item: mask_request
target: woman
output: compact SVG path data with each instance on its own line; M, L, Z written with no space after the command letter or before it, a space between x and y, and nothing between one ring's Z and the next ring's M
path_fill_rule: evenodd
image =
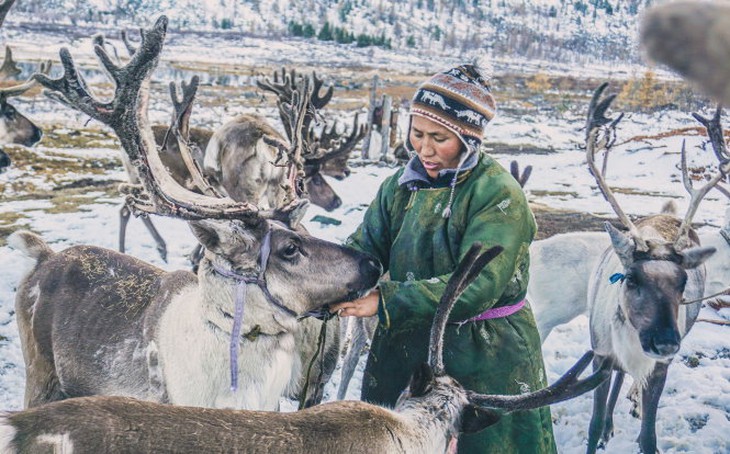
M505 250L485 268L456 304L445 337L445 370L467 389L491 394L516 394L543 388L546 383L538 333L531 310L524 300L528 283L529 245L536 232L535 222L519 184L493 159L479 151L485 127L494 116L495 103L486 79L473 65L465 65L435 75L419 87L413 98L407 147L414 156L405 167L384 181L358 229L347 241L350 246L376 256L390 275L390 279L381 281L377 289L361 299L336 305L331 309L343 316L379 316L379 321L363 378L362 400L393 407L416 365L426 361L430 327L436 307L451 273L473 242L480 241L487 247L501 245ZM549 408L507 415L497 424L473 435L462 435L459 440L459 453L555 453Z

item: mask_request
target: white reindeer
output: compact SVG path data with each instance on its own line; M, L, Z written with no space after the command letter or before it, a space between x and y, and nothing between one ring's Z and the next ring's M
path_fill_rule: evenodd
M711 247L701 247L696 234L691 227L691 221L702 198L730 169L730 163L721 164L721 171L699 190L692 188L687 172L685 149L682 149L682 169L685 186L691 195L688 211L682 220L666 215L650 216L634 224L622 210L594 161L597 149L609 150L614 141L614 129L621 117L613 121L604 115L615 95L600 99L608 84L603 84L596 90L590 104L586 130L586 154L589 167L601 191L630 233L625 234L606 222L606 227L611 239L611 246L604 252L590 280L588 293L591 342L596 354L595 366L607 361L614 363L616 375L608 404L610 382L605 382L596 389L589 432L587 453L594 453L600 443L605 444L613 434L612 414L625 374L632 376L641 396L641 430L638 441L642 452L655 454L657 445L655 425L657 408L666 378L668 367L679 348L682 339L692 327L699 311L704 290L705 272L703 264L716 250Z

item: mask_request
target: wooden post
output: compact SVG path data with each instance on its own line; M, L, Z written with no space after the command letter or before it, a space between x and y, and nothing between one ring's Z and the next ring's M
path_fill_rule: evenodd
M390 136L389 140L391 149L394 148L398 140L398 124L400 107L399 104L395 104L395 105L391 107L390 126Z
M381 132L381 146L380 161L386 162L387 156L390 149L390 139L391 119L392 97L388 95L384 94L382 98L382 124L380 134Z
M377 74L373 76L373 81L370 93L370 97L368 109L367 122L369 130L365 137L363 141L361 157L364 159L369 159L369 152L371 137L373 130L374 115L376 106L376 93L378 82L379 77Z

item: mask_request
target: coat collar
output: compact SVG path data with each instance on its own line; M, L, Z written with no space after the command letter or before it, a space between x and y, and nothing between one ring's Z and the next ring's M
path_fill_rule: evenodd
M459 169L445 169L441 170L435 179L429 177L418 156L413 156L406 165L403 173L398 180L399 185L407 185L410 189L411 187L428 188L437 188L448 187L454 178L457 170L461 175L473 169L478 163L479 153L470 153Z

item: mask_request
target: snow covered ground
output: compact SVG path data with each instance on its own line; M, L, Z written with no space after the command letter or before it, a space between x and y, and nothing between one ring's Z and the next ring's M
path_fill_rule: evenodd
M730 452L730 341L728 328L699 322L683 343L679 356L669 371L669 377L660 405L657 427L660 450L669 453L688 452L705 454ZM676 199L682 213L686 205L686 195L679 179L679 150L685 137L693 166L712 165L712 153L701 149L702 137L693 136L622 142L637 136L651 136L674 129L697 125L688 113L669 112L661 116L631 115L619 127L619 146L612 152L609 165L609 182L612 187L624 189L617 195L624 209L632 215L655 214L666 200ZM579 147L582 136L583 114L567 112L562 118L498 116L489 127L490 140L510 144L532 144L542 147L550 146L556 151L546 154L495 155L505 167L514 158L522 165L532 164L535 168L528 186L531 200L555 207L587 211L599 214L611 214L610 207L602 198L586 168L584 156ZM99 192L93 202L72 213L52 214L45 211L48 201L34 199L12 202L0 200L0 212L23 212L31 229L40 234L57 250L76 244L90 244L116 249L120 197ZM0 409L21 409L24 383L23 362L13 310L16 285L32 264L17 252L0 246ZM354 167L352 176L343 181L328 180L343 200L343 205L331 214L313 206L305 218L305 225L314 235L340 243L355 229L381 181L396 169L370 164ZM188 268L186 256L195 242L185 222L155 216L154 220L168 243L168 264L161 261L148 234L139 220L131 220L128 230L128 253L168 270ZM572 322L556 329L545 342L543 350L549 381L555 381L589 346L587 318L579 317ZM560 453L583 453L593 397L589 394L553 407L554 427ZM636 452L639 421L629 416L630 403L622 397L616 410L614 439L610 442L607 452ZM85 119L62 108L49 106L45 101L24 104L25 111L36 111L41 124L64 124L71 128L83 126ZM707 224L705 230L721 225L727 202L720 193L710 193L694 219ZM195 112L193 121L208 124L219 122L228 114L214 109L200 109ZM25 171L12 170L0 175L0 183L32 177ZM375 69L405 65L409 57L402 55L374 65ZM65 152L112 157L117 151L112 148ZM341 220L341 225L323 225L311 220L317 213ZM358 398L362 369L362 362L347 397ZM704 308L700 318L730 318L730 311L720 314ZM104 174L107 179L124 179L124 172L119 167ZM164 106L153 106L152 117L167 121ZM330 400L335 394L339 378L337 373L326 390ZM191 43L188 51L204 62L197 43ZM302 51L302 64L318 56ZM421 61L415 65L439 70L433 63ZM358 54L351 58L376 62ZM36 152L46 152L41 142ZM49 58L56 51L48 45ZM240 58L236 54L224 58ZM452 62L442 62L445 68Z

